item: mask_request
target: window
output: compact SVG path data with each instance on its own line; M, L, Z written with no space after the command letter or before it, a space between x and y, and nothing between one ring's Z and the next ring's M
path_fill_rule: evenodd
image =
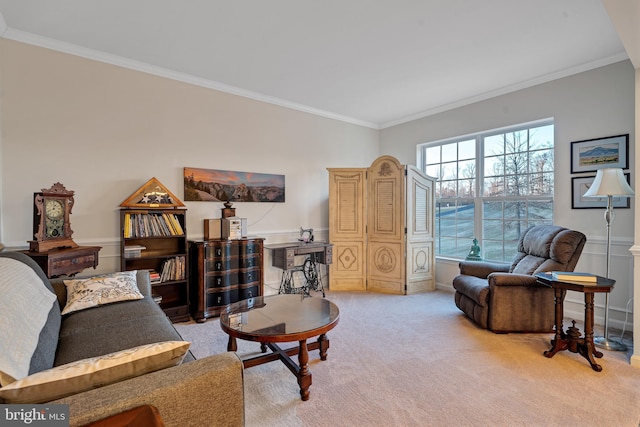
M553 223L554 143L554 127L552 119L533 123L420 145L419 150L419 163L427 174L438 178L435 192L436 202L436 255L463 258L468 254L473 239L477 238L481 243L483 259L508 262L515 252L518 238L528 226Z

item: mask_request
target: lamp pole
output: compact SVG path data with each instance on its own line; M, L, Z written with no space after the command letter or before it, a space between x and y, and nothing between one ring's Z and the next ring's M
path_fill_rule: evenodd
M620 342L609 339L608 321L609 315L609 295L608 291L605 295L605 304L604 327L604 336L594 338L594 345L597 347L613 351L624 351L628 348ZM607 195L608 203L604 216L607 226L606 264L606 277L610 279L610 263L611 241L611 224L614 220L613 205L613 195Z

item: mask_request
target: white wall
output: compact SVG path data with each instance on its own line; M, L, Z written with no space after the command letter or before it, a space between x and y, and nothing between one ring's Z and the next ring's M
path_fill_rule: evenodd
M77 194L71 222L76 243L101 246L99 271L115 271L119 265L119 240L118 205L147 180L154 176L181 198L183 166L282 174L286 176L286 204L252 203L236 204L238 215L249 218L249 233L265 236L268 243L294 239L300 226L315 228L321 238L327 238L328 167L364 167L381 154L392 154L403 163L416 164L416 144L548 117L556 118L556 223L583 231L589 238L578 268L604 274L605 228L601 210L571 210L570 142L629 132L632 181L635 175L634 72L630 62L622 62L379 131L337 121L0 38L0 195L0 237L9 248L25 248L31 236L32 194L59 181ZM611 297L611 326L622 327L627 301L633 296L632 262L628 249L632 245L634 209L617 209L613 232L613 269L617 285ZM202 237L202 219L219 217L221 203L188 202L188 235L194 239ZM439 261L437 271L439 287L450 288L451 276L457 272L456 262ZM569 310L581 317L581 297L569 295ZM268 285L276 286L280 272L269 268L266 279ZM601 322L603 299L597 299L596 321Z
M283 174L286 181L286 203L236 203L237 215L248 218L249 234L267 237L267 243L297 238L299 227L313 228L326 238L328 223L328 167L358 166L372 162L379 154L379 131L192 85L0 38L0 57L2 129L1 175L2 209L0 213L3 243L10 248L25 248L32 237L32 193L59 181L76 194L71 220L75 243L101 246L99 271L113 271L119 269L119 204L154 176L179 198L183 198L183 167L190 167ZM220 217L221 203L185 202L188 211L187 230L189 238L203 238L202 219ZM276 270L267 274L268 282L277 282L280 276Z
M494 98L386 129L381 131L381 154L395 155L402 163L416 164L416 144L443 139L550 117L555 118L555 181L554 222L559 225L579 230L586 234L588 241L576 269L605 275L606 228L603 216L604 209L571 209L571 177L570 168L570 148L573 141L630 133L630 170L632 183L635 176L635 131L634 68L628 60ZM626 304L633 296L633 263L629 249L633 243L635 210L632 203L631 209L616 209L612 232L612 278L617 280L616 286L610 297L610 326L622 328L627 313L632 313ZM451 280L458 271L456 262L438 260L436 270L439 287L451 289ZM584 309L582 296L569 293L566 308L570 314L581 320ZM604 297L600 294L596 299L596 323L603 323ZM626 328L630 330L632 318L630 314Z

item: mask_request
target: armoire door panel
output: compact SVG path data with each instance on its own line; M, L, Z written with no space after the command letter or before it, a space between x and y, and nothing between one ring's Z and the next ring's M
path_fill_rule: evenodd
M367 172L367 186L369 191L367 242L368 249L367 270L367 289L373 291L400 294L404 294L405 268L405 252L404 214L405 184L404 166L391 156L382 156L373 162Z
M398 293L398 289L401 285L402 289L405 286L395 282L391 282L386 280L369 279L367 286L367 291L372 292L384 293L393 294L404 294L404 291Z
M402 279L404 276L404 268L405 262L404 255L404 251L400 243L369 242L368 267L370 277L385 278L392 280Z
M408 280L406 286L406 290L405 294L410 295L414 294L427 292L435 290L435 278L430 278L428 279L424 279L412 281L413 280Z
M420 242L416 243L408 244L407 269L407 276L408 280L418 280L422 278L427 279L433 277L433 265L430 261L433 257L433 242Z
M397 213L394 207L394 191L397 184L390 180L376 180L374 187L374 197L372 205L375 210L372 214L375 220L372 231L375 234L396 235L398 234L396 217Z
M366 170L362 168L358 169L329 169L330 173L329 193L330 219L330 239L356 239L363 240L365 236L366 225L366 218L364 214L366 205L365 194L365 178Z
M434 238L434 232L433 228L434 224L434 180L424 175L416 168L412 166L407 168L407 237L409 241L426 239L430 240Z
M330 290L336 290L340 291L353 290L362 291L366 290L366 256L363 242L343 242L335 241L333 244L333 262L330 266L330 272L329 276L330 282Z
M380 239L400 241L404 239L404 167L394 158L390 156L382 156L372 163L367 174L369 200L368 207L368 226L367 235L368 239Z
M329 290L366 290L366 255L365 251L366 231L366 168L329 168L329 206L330 210L329 225L329 238L333 246L333 261L329 269Z
M342 275L361 276L364 272L365 258L363 242L353 242L349 243L335 242L333 250L334 260L335 272Z

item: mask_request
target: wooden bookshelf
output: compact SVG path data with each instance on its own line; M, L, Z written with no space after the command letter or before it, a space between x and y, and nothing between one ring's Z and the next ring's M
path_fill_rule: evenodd
M173 322L189 321L189 313L188 267L187 250L186 221L186 209L180 208L149 208L145 209L135 208L123 208L120 215L121 229L121 271L142 270L151 270L158 273L154 281L152 275L152 293L160 302L161 307Z

